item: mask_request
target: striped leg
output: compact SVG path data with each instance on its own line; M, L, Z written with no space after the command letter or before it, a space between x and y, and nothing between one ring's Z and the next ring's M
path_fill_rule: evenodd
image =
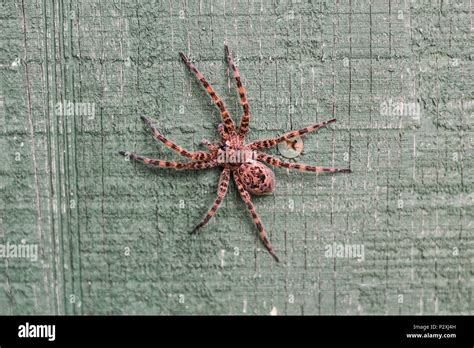
M209 222L209 221L215 214L219 206L224 198L226 194L230 178L230 169L226 168L222 171L219 182L218 195L213 204L205 216L199 224L195 227L191 233L195 233L202 227Z
M225 128L223 124L221 124L223 123L219 124L217 129L219 134L223 140L229 140L230 137Z
M210 96L213 101L219 109L226 128L230 134L235 134L235 127L233 122L228 112L220 98L216 94L212 86L208 83L204 77L195 67L184 54L180 52L179 54L191 72L193 72L200 81Z
M235 65L231 54L227 45L225 45L226 60L230 69L232 70L234 78L235 78L237 86L237 90L239 94L241 104L244 112L241 119L239 129L239 135L243 137L245 136L249 129L250 115L249 104L247 99L245 95L245 90L242 84L240 76L238 71Z
M352 171L347 168L330 168L315 166L311 166L303 164L295 163L284 162L272 156L259 152L257 152L257 160L265 162L277 167L282 167L292 169L296 169L303 172L303 171L318 172L318 173L323 172L335 173L339 172L344 173L349 173Z
M167 168L171 168L179 170L190 169L190 170L197 169L205 169L215 167L219 165L216 160L210 161L203 161L183 163L166 161L154 159L147 158L136 154L123 151L118 152L123 156L128 157L133 160L157 167Z
M331 123L336 121L336 119L330 119L330 120L294 131L288 132L279 137L262 140L258 140L251 143L249 145L251 149L260 149L269 148L274 146L282 142L290 139L294 137L299 136L319 129Z
M214 152L218 150L218 148L217 144L213 144L211 143L206 139L202 139L200 143L207 147L209 151Z
M189 152L167 139L159 133L151 119L141 115L141 118L145 123L152 131L155 139L162 142L165 146L175 151L180 154L193 160L197 160L204 161L212 159L212 155L208 153L200 151L193 152Z
M251 215L253 219L253 221L257 228L259 232L259 236L264 245L268 251L277 262L279 262L279 259L273 250L271 243L267 240L266 233L261 223L253 205L250 198L250 194L246 191L237 173L233 171L233 176L239 192Z

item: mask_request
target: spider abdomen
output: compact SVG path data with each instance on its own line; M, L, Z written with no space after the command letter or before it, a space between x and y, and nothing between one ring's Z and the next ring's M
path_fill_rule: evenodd
M250 192L255 195L263 195L272 193L275 187L275 179L273 171L269 168L263 164L257 161L252 160L248 162L241 164L236 171L240 178L246 190Z

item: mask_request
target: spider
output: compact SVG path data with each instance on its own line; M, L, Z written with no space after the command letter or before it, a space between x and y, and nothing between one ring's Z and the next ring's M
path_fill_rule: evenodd
M198 232L216 213L226 194L232 176L240 195L251 215L254 223L258 230L260 239L267 250L278 263L279 259L275 253L252 203L250 194L259 195L271 194L275 187L275 181L274 172L265 164L302 171L321 173L352 172L348 168L329 168L282 161L258 150L270 148L282 142L289 141L293 138L320 129L337 120L332 119L297 130L288 132L278 137L245 143L245 137L249 130L250 116L249 105L241 79L227 45L225 45L225 54L227 63L234 76L243 111L238 129L235 125L222 101L204 77L183 53L178 53L189 70L193 73L205 89L220 112L223 123L218 124L217 130L221 139L216 143L211 143L205 139L200 142L207 147L208 151L198 151L190 152L172 142L159 133L152 120L144 116L140 117L153 133L155 139L161 142L170 149L191 160L185 163L147 158L127 151L119 151L121 155L126 156L133 160L155 167L164 168L172 168L178 170L199 170L217 167L223 167L219 180L217 197L211 207L198 225L190 233Z

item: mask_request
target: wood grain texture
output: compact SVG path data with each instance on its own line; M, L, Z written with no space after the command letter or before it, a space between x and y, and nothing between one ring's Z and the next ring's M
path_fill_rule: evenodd
M0 179L0 244L38 245L38 260L0 257L0 314L473 314L474 211L473 206L473 120L472 5L467 1L386 1L229 1L214 3L207 1L75 1L22 0L1 2ZM200 139L216 139L220 113L181 61L177 52L183 51L215 88L237 123L243 111L224 57L224 42L228 43L241 76L251 110L249 141L266 138L333 118L338 122L304 138L304 151L297 161L322 166L351 167L352 174L319 175L276 169L276 194L252 199L281 263L277 265L259 243L257 232L233 184L216 215L197 236L188 235L216 197L219 169L191 172L150 169L117 155L121 149L164 160L179 159L173 152L156 142L142 123L139 116L152 117L163 135L189 151L201 150ZM335 245L364 246L364 259L328 257L328 249Z

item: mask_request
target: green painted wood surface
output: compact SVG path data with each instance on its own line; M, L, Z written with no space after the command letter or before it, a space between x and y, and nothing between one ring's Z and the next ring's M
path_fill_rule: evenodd
M83 1L19 0L1 2L0 187L1 197L0 244L14 243L38 247L38 260L4 257L0 259L0 314L473 314L473 177L473 97L472 4L468 1L262 1ZM248 93L252 112L250 140L267 137L334 117L339 120L334 126L306 137L304 152L297 160L310 164L349 166L354 170L351 175L319 176L276 169L277 185L274 195L253 199L282 263L277 265L262 248L246 209L233 185L216 217L197 237L188 234L214 200L219 170L184 172L151 169L124 160L116 152L123 149L163 159L179 158L154 141L139 119L140 114L154 118L163 134L189 150L198 149L201 138L215 139L219 113L179 59L178 51L187 53L223 98L235 119L242 113L224 61L223 42L230 44ZM327 250L332 245L364 246L364 259L328 257ZM80 108L69 114L69 102ZM65 103L67 110L58 110L57 102Z

